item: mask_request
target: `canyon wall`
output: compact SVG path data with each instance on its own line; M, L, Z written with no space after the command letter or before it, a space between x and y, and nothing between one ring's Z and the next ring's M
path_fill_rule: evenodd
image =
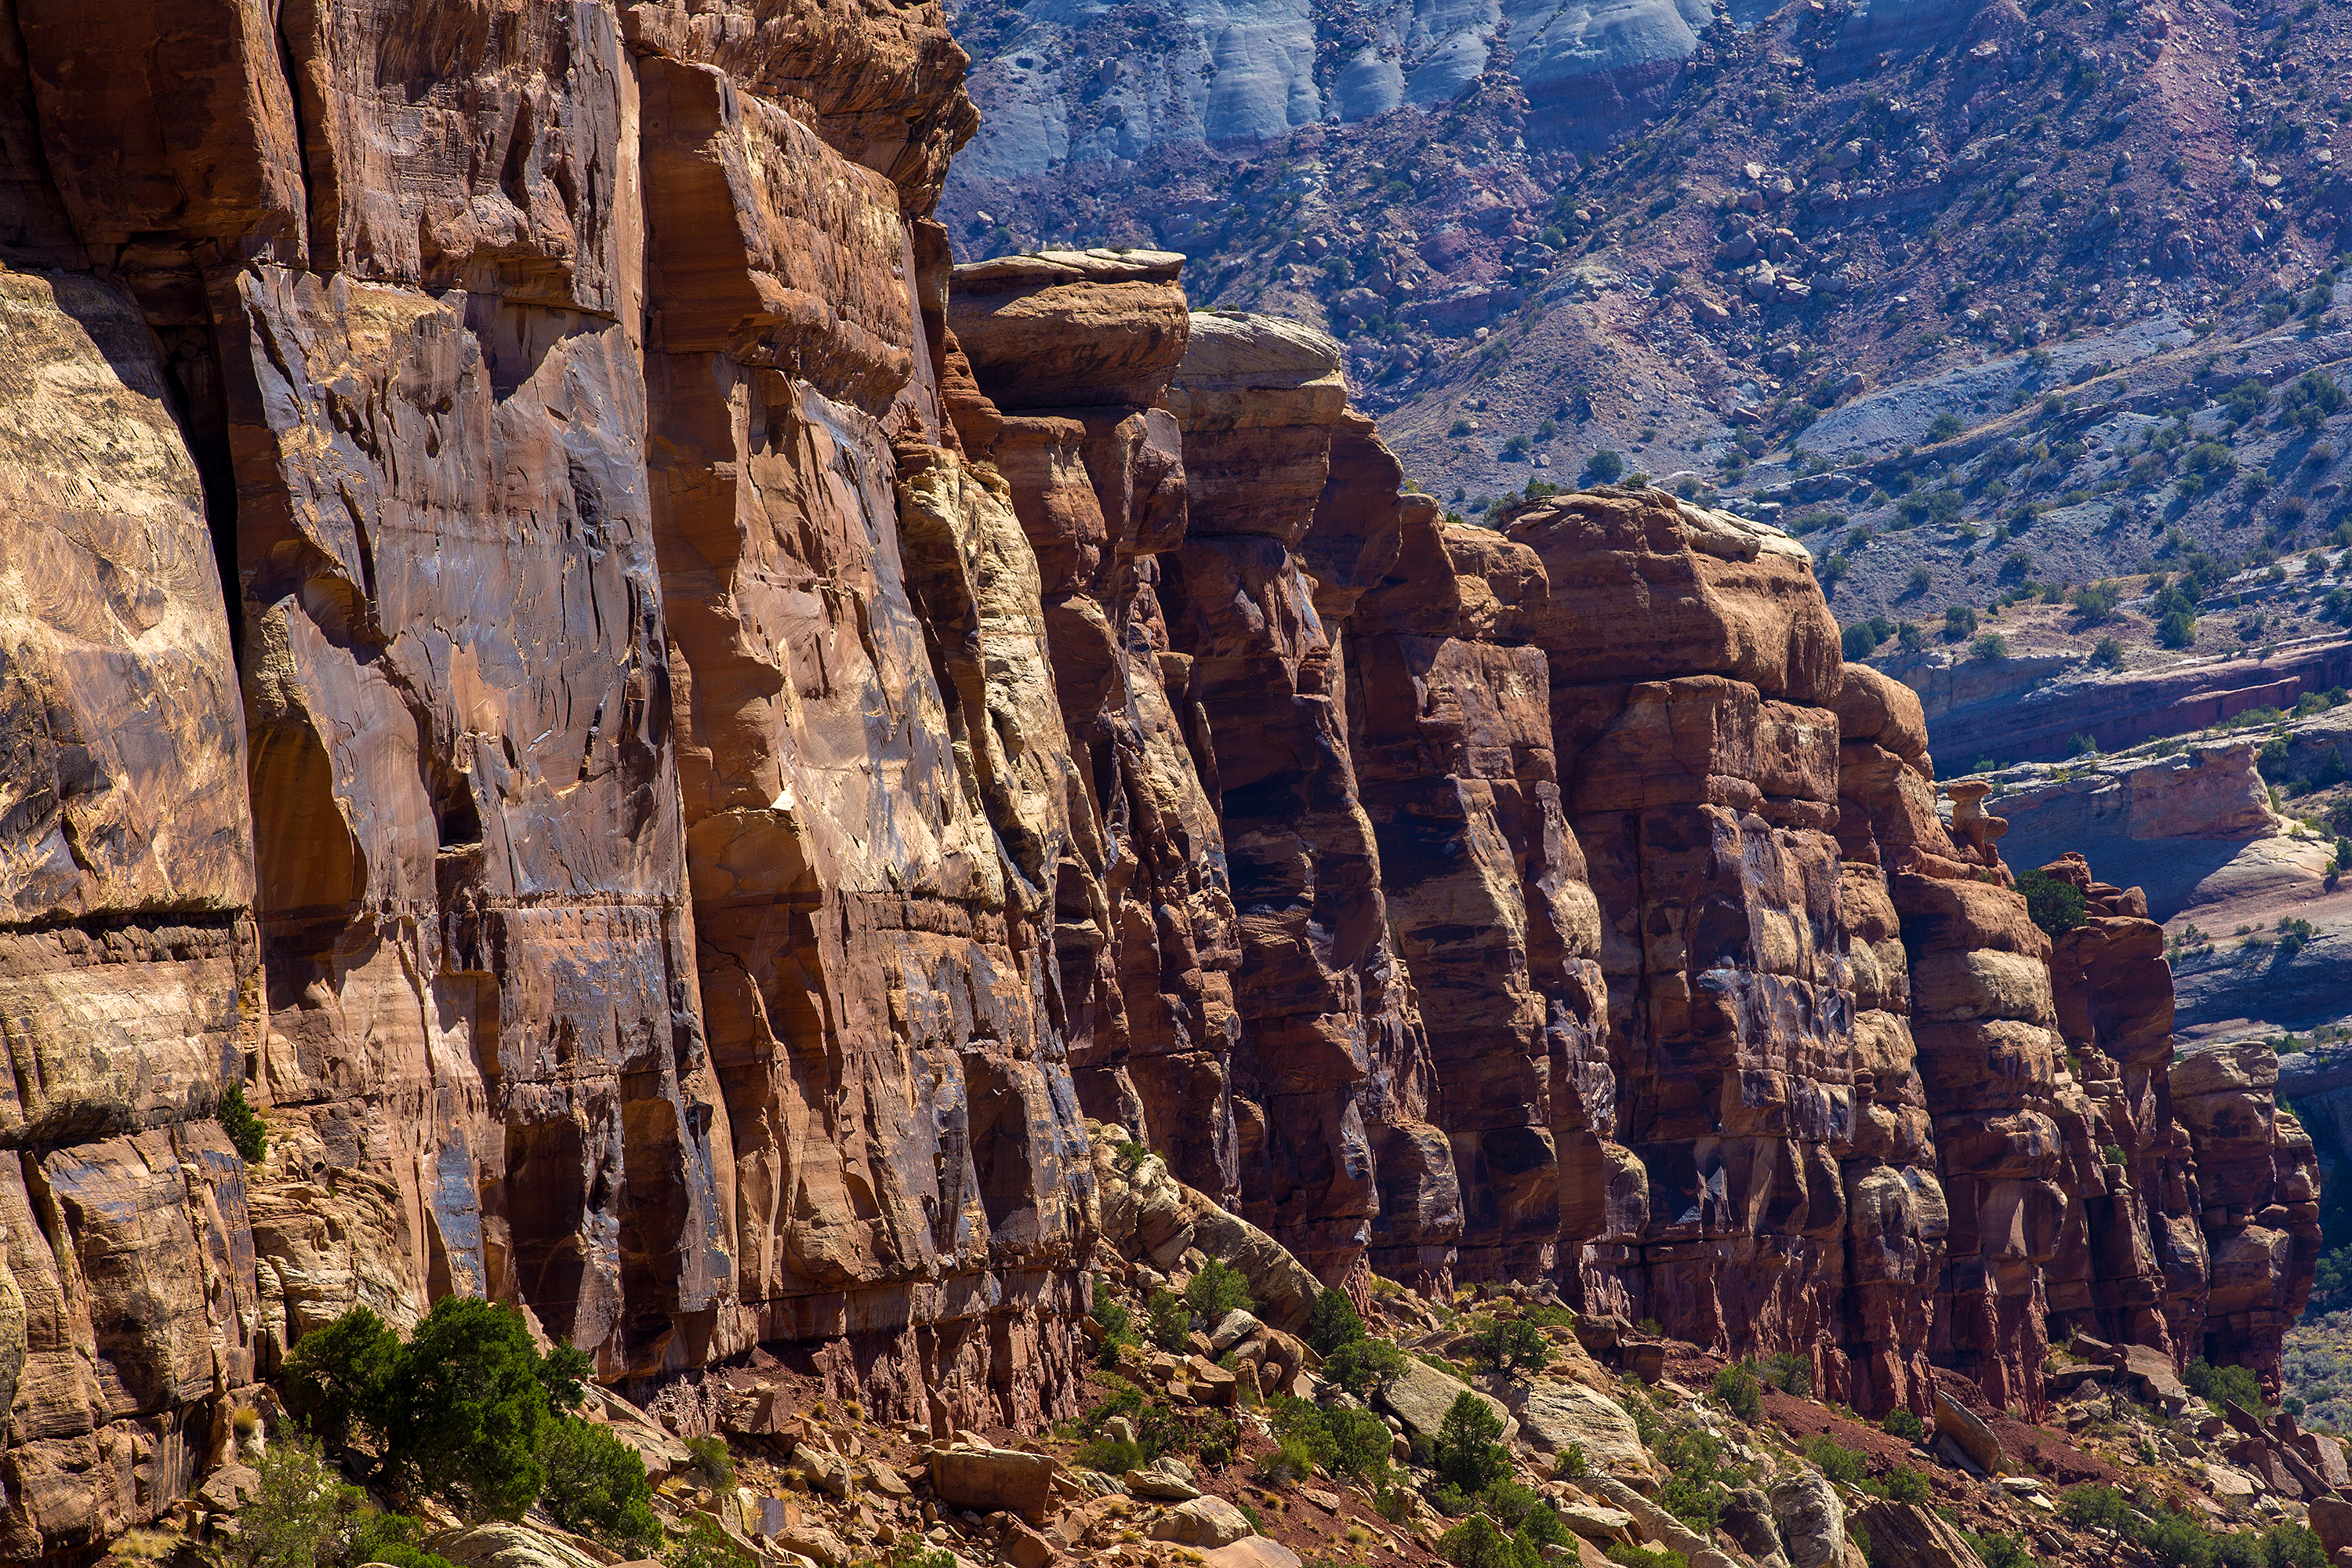
M1338 343L1294 322L1188 310L1177 255L1060 251L954 268L930 209L973 117L937 9L596 4L119 7L100 20L20 0L0 47L0 321L11 349L0 430L0 997L1 1555L62 1562L167 1509L224 1450L230 1410L304 1332L360 1304L404 1323L452 1291L509 1300L683 1422L705 1419L697 1374L763 1347L879 1418L1030 1427L1075 1405L1086 1273L1100 1237L1088 1121L1160 1151L1181 1181L1276 1237L1326 1288L1552 1279L1570 1300L1727 1350L1808 1356L1825 1397L1928 1410L1933 1365L2035 1405L2045 1334L2070 1327L2271 1369L2316 1248L2311 1149L2257 1060L2169 1057L2170 979L2143 900L2069 866L2096 917L2055 944L2026 918L1974 785L1941 818L1916 697L1841 658L1806 552L1777 531L1639 489L1553 497L1474 529L1443 518L1349 402ZM214 1115L239 1086L270 1135L248 1165Z

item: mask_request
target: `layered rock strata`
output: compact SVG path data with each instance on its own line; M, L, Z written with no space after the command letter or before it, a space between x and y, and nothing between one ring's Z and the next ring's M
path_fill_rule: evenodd
M1220 808L1240 931L1239 1151L1244 1168L1242 1213L1275 1234L1334 1285L1360 1267L1381 1197L1366 1110L1412 1110L1427 1049L1409 977L1391 939L1377 842L1359 794L1347 728L1349 678L1342 624L1325 620L1303 547L1318 528L1345 529L1368 575L1392 551L1398 469L1383 450L1353 455L1386 464L1385 480L1355 492L1346 481L1339 437L1366 437L1369 422L1344 423L1346 391L1336 342L1288 321L1206 314L1193 317L1192 342L1169 395L1189 455L1190 525L1161 584L1171 644L1190 659L1189 689L1214 735ZM1366 506L1386 510L1381 520L1352 514Z
M2096 913L2055 946L2025 917L1975 784L1940 818L1916 699L1846 668L1804 552L1776 531L1638 489L1551 499L1478 530L1444 522L1348 399L1336 343L1290 322L1188 311L1176 256L1090 251L953 267L929 206L971 116L934 8L814 14L778 4L385 7L341 0L198 24L135 5L107 33L29 5L0 65L0 314L19 374L0 384L0 708L11 764L0 776L0 1555L67 1562L170 1507L227 1441L227 1412L305 1331L359 1304L404 1321L451 1291L509 1300L687 1426L712 1418L698 1374L764 1346L883 1418L1032 1426L1076 1401L1085 1270L1139 1248L1167 1267L1203 1237L1252 1259L1286 1326L1322 1288L1553 1278L1575 1301L1728 1350L1805 1355L1826 1397L1927 1410L1932 1363L2032 1405L2048 1322L2271 1369L2317 1245L2311 1145L2244 1052L2168 1060L2170 984L2143 902L2062 861ZM248 1167L213 1116L233 1085L267 1115L271 1148ZM195 88L148 79L164 36L208 48Z

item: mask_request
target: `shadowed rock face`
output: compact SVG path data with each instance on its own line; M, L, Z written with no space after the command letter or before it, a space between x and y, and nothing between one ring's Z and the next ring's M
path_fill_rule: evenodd
M509 1300L684 1423L718 1419L702 1372L765 1345L882 1418L1032 1426L1074 1407L1084 1274L1108 1229L1173 1267L1192 1238L1232 1235L1294 1322L1321 1287L1553 1277L1572 1299L1727 1349L1809 1355L1825 1396L1926 1410L1931 1360L2032 1405L2048 1323L2273 1368L2316 1250L2315 1159L2261 1052L2170 1053L2171 983L2144 900L2062 860L2094 917L2053 943L2024 916L1975 783L1939 817L1917 699L1840 658L1805 552L1775 531L1646 491L1596 491L1521 508L1500 531L1444 525L1347 395L1336 344L1290 322L1187 310L1175 256L1058 252L953 270L929 205L971 115L933 10L347 3L208 19L139 6L118 33L26 3L1 62L0 321L12 351L0 390L0 1557L68 1561L167 1509L219 1455L227 1410L303 1333L357 1304L406 1321L451 1291ZM199 116L140 74L166 33L209 49ZM268 1119L269 1153L248 1168L212 1114L236 1083Z
M1242 951L1234 994L1242 1026L1236 1101L1243 1213L1296 1251L1329 1285L1354 1281L1381 1203L1369 1110L1410 1110L1427 1055L1419 1016L1390 933L1376 839L1358 791L1348 731L1349 673L1341 623L1326 621L1297 548L1327 514L1351 537L1387 530L1354 513L1348 484L1333 485L1335 437L1361 438L1360 429L1342 423L1346 394L1336 345L1318 332L1272 319L1198 314L1169 396L1186 444L1190 522L1183 547L1168 557L1160 588L1172 646L1190 658L1189 689L1215 739L1219 797Z

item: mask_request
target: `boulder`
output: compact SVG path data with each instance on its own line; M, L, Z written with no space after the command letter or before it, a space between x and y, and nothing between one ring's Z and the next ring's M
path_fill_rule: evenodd
M1261 1535L1251 1535L1225 1546L1202 1552L1202 1560L1207 1568L1302 1568L1302 1560L1292 1551L1273 1539Z
M2314 1500L2309 1506L2309 1526L2318 1536L2325 1552L2331 1562L2338 1549L2352 1545L2352 1502L2338 1497L2328 1496Z
M1052 1510L1053 1479L1061 1467L1048 1456L997 1448L953 1447L933 1450L929 1458L932 1487L942 1500L956 1508L983 1514L1003 1510L1042 1527Z
M1183 1502L1198 1499L1202 1495L1192 1470L1182 1461L1164 1456L1147 1469L1131 1469L1125 1474L1124 1482L1129 1492L1137 1497L1159 1500Z
M1569 1529L1580 1537L1605 1544L1631 1540L1629 1533L1633 1522L1633 1515L1621 1509L1586 1502L1571 1502L1560 1504L1556 1510Z
M521 1523L495 1521L428 1536L424 1548L463 1568L601 1568L602 1559L589 1554L550 1533Z
M1870 1539L1872 1568L1982 1568L1960 1531L1925 1505L1877 1500L1857 1512L1854 1522Z
M1249 1519L1229 1500L1204 1494L1176 1505L1151 1528L1151 1539L1202 1548L1223 1547L1255 1533Z
M1581 1384L1548 1378L1528 1383L1501 1384L1502 1402L1518 1423L1520 1433L1538 1450L1555 1455L1575 1444L1593 1471L1644 1480L1654 1473L1648 1451L1629 1415L1613 1400Z
M1835 1488L1823 1477L1809 1470L1787 1474L1773 1482L1769 1493L1773 1518L1794 1568L1843 1568L1846 1543L1845 1511Z
M1999 1476L2006 1468L2006 1458L1999 1439L1985 1422L1938 1387L1935 1392L1935 1432L1940 1437L1948 1437L1985 1475Z
M1409 1430L1434 1437L1455 1401L1466 1393L1488 1405L1504 1424L1507 1438L1517 1432L1518 1424L1501 1400L1481 1392L1410 1355L1406 1358L1404 1372L1378 1388L1372 1399L1376 1406L1397 1417Z

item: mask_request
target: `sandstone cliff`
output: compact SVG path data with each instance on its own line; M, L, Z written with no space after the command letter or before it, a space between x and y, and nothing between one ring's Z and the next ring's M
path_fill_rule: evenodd
M971 116L934 8L818 13L781 4L383 7L339 3L198 17L140 5L114 30L25 3L0 75L12 176L0 243L0 307L16 374L0 383L0 709L11 765L0 778L0 1554L66 1559L169 1507L223 1450L229 1408L305 1331L361 1303L404 1321L449 1291L511 1300L685 1428L709 1419L698 1374L763 1348L882 1419L1032 1426L1074 1404L1086 1275L1136 1216L1102 1211L1091 1119L1160 1156L1197 1230L1225 1211L1297 1257L1286 1291L1555 1278L1574 1301L1724 1350L1805 1356L1828 1398L1928 1411L1935 1365L2037 1405L2044 1334L2069 1327L2267 1366L2311 1277L2310 1150L2252 1063L2167 1069L2170 987L2141 904L2091 886L2103 917L2055 950L2023 914L1974 785L1940 819L1916 698L1841 658L1806 552L1777 531L1639 489L1530 503L1489 530L1446 524L1349 401L1337 343L1293 322L1188 310L1176 255L1058 251L954 268L929 212ZM248 1168L212 1117L236 1084L268 1117L268 1154ZM202 114L152 72L163 37L203 40Z

